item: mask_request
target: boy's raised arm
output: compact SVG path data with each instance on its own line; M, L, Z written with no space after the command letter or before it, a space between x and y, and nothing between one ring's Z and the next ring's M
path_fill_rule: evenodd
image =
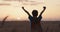
M45 10L47 8L44 6L42 11L39 16L41 16Z
M30 15L28 11L24 9L24 7L21 8L24 10L30 17Z

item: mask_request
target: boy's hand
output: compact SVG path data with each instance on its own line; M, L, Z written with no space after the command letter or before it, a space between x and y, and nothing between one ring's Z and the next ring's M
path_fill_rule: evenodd
M21 8L24 9L24 7Z
M45 5L43 8L46 9Z

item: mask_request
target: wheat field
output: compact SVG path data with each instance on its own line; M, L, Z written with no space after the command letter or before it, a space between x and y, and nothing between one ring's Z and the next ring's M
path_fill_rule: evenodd
M5 21L4 25L2 27L1 23L2 23L0 20L0 32L30 32L31 31L30 28L30 22L28 21ZM41 21L41 25L43 30L43 32L60 32L60 21Z

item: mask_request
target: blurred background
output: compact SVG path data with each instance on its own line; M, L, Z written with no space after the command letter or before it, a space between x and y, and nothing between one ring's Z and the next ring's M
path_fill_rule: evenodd
M31 25L28 18L28 15L23 11L22 7L23 5L25 9L32 15L32 13L31 13L34 9L38 10L39 14L38 12L38 17L40 13L43 9L43 6L46 6L46 9L42 16L43 17L41 21L41 25L43 30L43 32L60 32L60 0L0 0L0 32L30 32L31 30L31 26L30 28Z
M27 11L32 15L31 13L33 9L34 11L34 9L38 10L39 14L41 14L39 13L43 10L43 6L46 6L47 7L45 11L42 16L42 18L43 16L42 21L60 21L60 0L0 0L0 21L2 21L4 17L9 16L6 21L9 21L13 20L13 21L17 20L21 21L19 20L29 20L28 17L28 15L23 11L21 7L24 6ZM38 16L39 16L39 15L38 14Z

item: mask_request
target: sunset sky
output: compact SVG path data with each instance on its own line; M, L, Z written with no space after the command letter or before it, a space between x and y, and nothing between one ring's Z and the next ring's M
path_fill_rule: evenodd
M0 0L0 21L2 21L4 17L8 16L10 16L6 19L10 21L11 20L29 20L28 17L28 16L23 10L21 7L24 6L27 11L32 15L31 13L33 9L34 11L34 9L38 10L39 14L41 14L39 13L43 10L43 6L46 6L46 9L42 16L42 18L43 16L42 21L60 21L60 0L32 0L24 1L26 0L22 1L22 0L19 1L15 0L17 1L9 0L10 1L4 0Z

